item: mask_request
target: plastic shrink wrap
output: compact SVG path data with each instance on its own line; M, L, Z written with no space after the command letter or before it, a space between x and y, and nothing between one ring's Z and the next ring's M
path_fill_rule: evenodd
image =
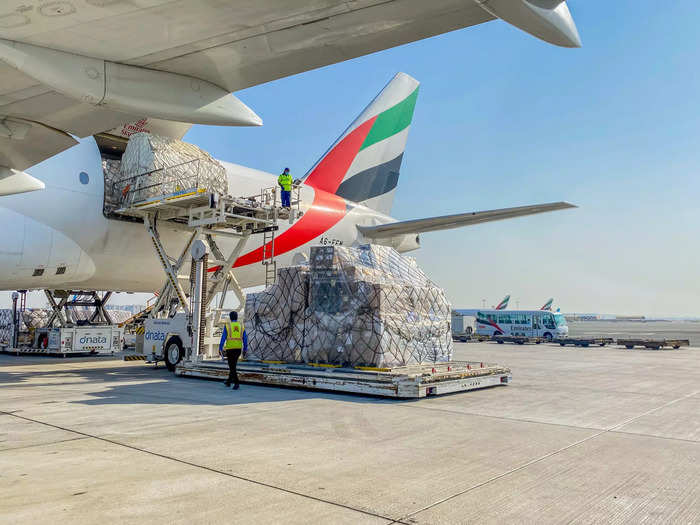
M248 359L305 363L317 363L349 366L392 367L451 360L452 342L449 322L451 309L443 290L431 282L412 259L401 255L391 247L368 245L356 248L336 247L315 247L311 248L310 267L293 267L280 269L276 283L262 292L248 295L245 310L245 324L249 340Z
M229 191L225 167L207 152L194 145L175 139L143 133L136 133L131 136L120 161L103 160L105 176L113 179L109 195L105 200L111 203L118 202L120 206L149 199L156 196L181 192L194 189L225 194ZM113 175L117 165L119 170L118 176Z

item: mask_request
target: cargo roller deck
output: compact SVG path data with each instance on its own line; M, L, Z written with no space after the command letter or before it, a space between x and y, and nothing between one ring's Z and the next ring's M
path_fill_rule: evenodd
M332 391L395 398L409 399L474 390L508 384L512 379L510 369L487 363L460 361L389 368L359 367L342 367L324 364L312 365L270 362L240 361L237 367L240 382L326 391ZM222 380L228 377L229 370L226 362L215 360L203 360L195 362L186 361L177 366L175 373L180 376Z

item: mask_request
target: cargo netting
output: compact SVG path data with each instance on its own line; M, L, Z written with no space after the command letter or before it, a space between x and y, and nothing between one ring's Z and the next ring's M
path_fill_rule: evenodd
M105 207L113 206L117 208L144 201L157 196L175 194L195 190L202 190L226 195L229 190L225 167L205 151L194 145L175 139L137 132L130 137L123 155L120 161L104 159L103 165L108 193L105 197Z
M452 356L452 342L450 326L451 307L442 289L429 280L413 259L401 255L392 248L375 245L365 245L354 248L331 246L311 247L310 266L296 266L279 269L277 282L262 292L247 295L244 323L250 345L245 359L350 366L393 367L450 360Z

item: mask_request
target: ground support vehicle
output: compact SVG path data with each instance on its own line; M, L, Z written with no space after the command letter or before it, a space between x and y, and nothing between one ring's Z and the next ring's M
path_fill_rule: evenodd
M670 347L677 349L683 346L689 346L689 340L685 339L640 339L629 338L625 339L617 339L617 345L624 346L628 349L632 349L636 346L639 346L658 350L664 347Z
M581 347L598 346L602 347L614 343L614 339L606 337L566 337L564 338L557 338L550 341L553 343L557 343L561 346L572 345Z
M234 292L242 307L245 303L245 296L234 275L233 266L251 233L264 233L271 250L263 254L267 284L275 281L274 237L278 219L293 221L300 215L299 206L285 209L278 206L277 188L263 189L257 199L237 198L209 193L206 189L194 188L180 195L165 195L142 202L132 201L118 213L142 220L164 272L164 284L144 323L143 353L149 363L164 361L168 369L181 376L221 379L228 376L228 364L219 356L217 331L222 326L221 317L227 293ZM509 369L484 363L454 362L386 369L369 367L347 368L324 364L300 364L242 361L238 367L240 381L272 385L368 394L399 398L415 398L508 384L512 377ZM190 239L179 255L166 253L155 221L167 221L191 232ZM221 235L238 241L228 253L223 253L216 240ZM211 264L216 264L216 271L211 271Z
M494 335L490 339L500 344L506 343L510 343L522 345L526 343L531 343L538 344L549 341L549 338L536 337L520 336L516 336Z
M36 329L34 336L34 344L30 346L6 347L3 352L17 355L24 354L40 354L66 357L71 356L95 354L112 354L122 350L123 340L123 328L113 325L105 326L84 326Z
M349 368L320 364L316 365L250 361L239 361L237 369L239 378L243 382L317 390L346 392L395 398L415 398L473 390L508 384L512 379L511 370L500 366L476 362L452 362L391 368L358 367ZM221 360L200 360L190 362L184 361L177 366L176 374L182 376L224 380L229 373L227 364Z
M476 334L492 336L519 336L551 339L564 337L568 336L568 328L564 315L558 312L553 312L538 310L481 310L476 312Z

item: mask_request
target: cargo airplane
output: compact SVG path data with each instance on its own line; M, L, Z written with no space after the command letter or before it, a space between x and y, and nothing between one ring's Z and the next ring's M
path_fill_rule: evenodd
M0 222L6 227L0 246L0 289L59 289L152 292L162 281L162 270L142 224L107 217L103 212L105 190L103 159L119 157L130 134L144 131L180 139L193 123L216 125L262 125L258 116L230 92L418 39L500 18L550 43L573 48L581 43L564 0L423 0L368 1L361 5L338 0L313 9L302 1L243 3L153 1L144 9L133 3L99 3L77 0L48 4L39 10L21 9L25 2L5 2L0 43ZM420 233L568 208L564 202L400 221L389 215L419 87L417 80L400 73L389 83L301 180L301 218L280 230L274 243L279 265L299 262L312 244L352 245L369 242L390 245L403 252L418 248ZM274 186L277 176L223 161L229 185L238 196L257 194L262 187ZM262 236L252 236L234 268L243 288L264 283ZM186 234L164 222L159 228L164 245L175 253L186 241Z

